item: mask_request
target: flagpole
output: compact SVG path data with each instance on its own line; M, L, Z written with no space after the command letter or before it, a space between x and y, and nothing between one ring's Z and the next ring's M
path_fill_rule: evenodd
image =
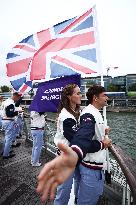
M101 79L101 86L105 87L104 86L103 73L101 58L100 53L100 42L99 38L98 25L97 16L96 7L94 4L93 8L94 16L95 16L94 25L95 30L94 33L96 41L96 53L98 61L99 75L100 73ZM104 107L103 110L103 115L105 124L107 127L106 112L106 107Z
M105 87L104 86L103 73L101 58L100 53L100 43L98 29L98 23L97 18L96 5L95 7L94 5L93 10L95 16L94 20L95 18L94 26L95 30L94 35L95 33L96 45L96 54L98 58L97 57L98 61L99 71L101 78L101 86ZM107 168L108 173L110 173L110 167L109 156L109 152L107 147L106 152ZM106 106L104 106L103 111L103 115L105 128L107 127L107 123L106 112ZM107 135L106 137L108 137Z

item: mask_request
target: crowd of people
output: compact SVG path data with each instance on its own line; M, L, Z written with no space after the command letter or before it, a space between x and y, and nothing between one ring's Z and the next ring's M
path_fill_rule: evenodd
M11 158L15 156L15 152L14 154L13 149L14 147L18 147L22 144L18 141L22 136L23 125L24 123L23 110L20 104L21 104L22 98L21 94L15 92L11 97L4 101L2 95L0 98L1 103L0 108L0 122L1 130L3 130L5 134L3 144L3 148L1 153L3 160ZM33 140L33 144L31 160L31 165L35 167L41 166L40 160L40 156L43 143L43 139L45 123L45 118L44 113L40 113L33 111L32 111L30 116L31 120L31 133Z
M54 138L54 142L57 148L57 157L46 164L42 169L38 177L38 183L37 192L41 194L41 200L46 202L49 193L51 199L54 199L54 205L67 205L70 197L71 188L74 180L75 204L82 205L96 205L103 192L104 181L105 179L104 174L107 167L106 164L106 148L110 147L112 143L111 139L106 137L110 130L109 128L105 126L103 118L100 111L107 103L108 98L106 95L104 87L97 85L91 86L86 94L88 101L88 105L82 111L80 110L81 98L82 98L80 88L75 84L69 84L62 89L61 96L60 105L58 109L57 122L57 130ZM24 113L22 109L17 108L21 97L18 93L14 93L12 97L2 103L1 108L2 126L5 131L5 136L2 155L4 160L15 156L9 152L12 152L11 147L16 139L17 133L20 133L21 127L19 129L20 119L20 113ZM43 141L45 122L45 116L43 112L31 111L31 133L33 140L33 144L31 160L31 166L41 166L40 158Z

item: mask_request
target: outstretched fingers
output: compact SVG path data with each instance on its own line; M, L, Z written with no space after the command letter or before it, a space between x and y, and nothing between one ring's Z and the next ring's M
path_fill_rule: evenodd
M51 195L51 191L49 190L51 190L53 185L55 182L55 181L54 177L50 178L48 181L48 183L46 183L41 193L41 201L43 202L47 201L48 195ZM55 196L55 193L54 194Z
M53 171L53 167L52 162L50 162L46 164L42 169L38 177L38 183L37 190L36 188L37 193L43 193L44 189L45 191L47 186L48 187L51 186L50 181L51 179L54 180ZM49 191L47 188L47 193Z
M54 200L57 188L59 184L57 183L59 182L54 182L51 187L50 192L50 199L51 201Z
M50 195L50 199L54 199L56 190L58 185L63 183L72 173L73 172L76 165L78 159L78 155L69 147L65 145L60 143L59 145L58 143L58 148L62 151L60 156L57 157L51 161L45 164L45 165L42 169L38 177L38 180L37 193L41 194L41 199L43 202L47 200L48 196L48 194Z

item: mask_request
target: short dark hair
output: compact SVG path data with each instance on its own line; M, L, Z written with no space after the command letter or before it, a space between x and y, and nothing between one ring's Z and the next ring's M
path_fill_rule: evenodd
M17 92L15 92L14 91L13 96L21 97L21 94Z
M104 92L106 92L104 87L100 85L94 85L92 86L88 89L88 90L86 94L88 102L89 103L87 104L92 103L94 95L96 96L100 96L98 95Z

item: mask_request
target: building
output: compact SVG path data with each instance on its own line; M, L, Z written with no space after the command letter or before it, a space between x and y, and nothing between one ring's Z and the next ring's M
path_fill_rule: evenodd
M136 83L136 74L126 74L128 75L121 76L117 76L113 78L110 76L103 76L104 86L106 90L107 90L107 89L110 84L115 85L117 90L115 91L123 92L123 91L127 93L127 92L132 85ZM85 90L86 92L89 86L90 88L90 85L97 84L101 84L101 76L96 76L98 77L90 77L82 79L81 84L82 86L81 91L85 92Z
M136 74L127 74L126 77L126 90L128 91L134 83L135 85L136 83ZM136 90L135 89L135 91L136 91Z
M126 76L117 76L113 78L112 77L112 82L111 83L117 87L118 91L126 91Z

